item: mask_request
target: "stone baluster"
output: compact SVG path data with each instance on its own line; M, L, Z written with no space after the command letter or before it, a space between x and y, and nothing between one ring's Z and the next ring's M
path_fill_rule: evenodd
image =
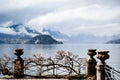
M97 68L97 80L105 80L105 74L106 76L105 71L105 67L106 65L105 60L109 58L108 52L110 51L99 51L97 55L97 57L100 61L101 62L97 63L96 70Z
M96 67L95 69L97 61L95 60L93 56L96 55L96 49L88 49L88 53L87 53L90 57L87 61L87 75L90 80L93 79L91 80L95 80L96 74Z
M14 77L17 78L23 78L24 76L24 60L20 57L23 53L23 49L15 49L15 53L14 53L17 57L18 58L14 60Z

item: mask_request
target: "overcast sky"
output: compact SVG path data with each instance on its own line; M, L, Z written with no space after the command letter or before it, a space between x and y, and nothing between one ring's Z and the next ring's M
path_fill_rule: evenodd
M120 33L120 0L0 0L0 27L6 27L6 26L18 23L21 23L26 25L37 31L42 32L42 29L45 28L53 30L61 31L60 32L70 36L75 35L84 34L89 35L104 36L108 36L119 35Z

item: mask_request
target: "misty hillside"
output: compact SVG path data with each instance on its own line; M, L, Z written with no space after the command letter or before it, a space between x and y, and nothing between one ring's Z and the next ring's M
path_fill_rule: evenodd
M23 25L25 24L15 24L8 26L4 27L0 27L0 43L17 44L15 43L19 44L24 43L36 36L39 35L46 34L46 33L54 38L54 39L62 41L65 43L105 43L111 40L112 38L113 40L119 37L119 35L109 36L98 36L90 35L82 34L74 35L70 36L62 33L60 32L58 31L60 30L55 30L44 28L43 29L41 33L39 30L33 30L31 27L27 26Z
M54 39L49 35L39 35L34 37L25 43L29 44L62 44L62 42L60 42Z
M111 40L106 43L111 43L120 44L120 39L114 39L116 40Z

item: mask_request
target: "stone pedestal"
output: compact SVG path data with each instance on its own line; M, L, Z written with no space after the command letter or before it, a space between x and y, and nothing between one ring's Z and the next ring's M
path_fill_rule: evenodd
M96 55L96 49L88 49L88 53L87 53L90 57L87 62L87 74L88 78L93 78L94 77L95 79L96 73L96 67L95 69L97 61L95 60L93 56Z
M15 59L14 64L14 77L17 78L23 78L24 76L24 60L20 57L23 53L23 49L15 49L15 53L14 53L17 57L17 59Z
M97 58L101 60L100 61L97 65L96 67L97 71L97 80L105 80L106 75L105 77L106 74L105 73L105 67L106 65L105 60L109 58L108 52L110 51L99 51L97 55Z

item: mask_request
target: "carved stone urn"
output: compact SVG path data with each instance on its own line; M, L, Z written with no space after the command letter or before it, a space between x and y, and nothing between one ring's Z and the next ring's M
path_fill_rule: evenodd
M23 55L23 49L15 49L15 50L14 54L18 57L16 58L20 58L21 55Z
M96 49L88 49L88 53L86 53L90 56L89 60L96 60L92 57L95 55L96 55Z
M96 57L101 60L100 61L99 64L98 62L96 67L97 71L97 80L105 80L105 74L106 76L105 67L106 65L105 60L109 58L108 52L110 51L99 51Z
M105 60L109 58L109 54L108 56L109 51L99 51L96 57L99 59L100 59L101 63L105 64Z

